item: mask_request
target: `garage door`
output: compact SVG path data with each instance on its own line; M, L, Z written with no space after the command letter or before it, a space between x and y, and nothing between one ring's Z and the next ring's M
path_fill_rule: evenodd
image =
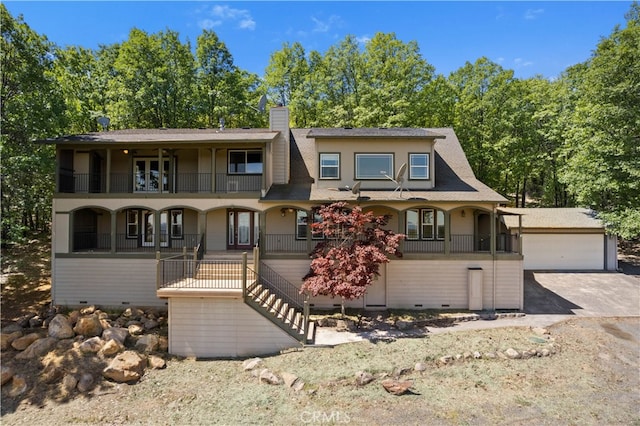
M525 234L522 239L524 260L524 269L553 270L604 270L604 238L602 234Z

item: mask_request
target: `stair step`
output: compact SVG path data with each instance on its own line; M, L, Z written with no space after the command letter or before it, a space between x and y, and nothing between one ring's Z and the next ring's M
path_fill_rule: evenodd
M306 333L307 340L307 344L313 344L315 341L315 337L316 325L314 321L309 321L307 325L307 335Z

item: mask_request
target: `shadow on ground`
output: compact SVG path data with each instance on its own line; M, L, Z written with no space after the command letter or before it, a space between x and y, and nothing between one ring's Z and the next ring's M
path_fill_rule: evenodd
M575 304L541 285L536 279L533 271L524 271L524 312L527 314L546 314L569 315L574 315L573 310L583 308Z

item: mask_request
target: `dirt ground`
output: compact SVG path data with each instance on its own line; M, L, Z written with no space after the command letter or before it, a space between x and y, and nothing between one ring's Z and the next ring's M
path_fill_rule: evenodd
M50 385L37 382L41 370L32 367L32 389L18 398L11 398L2 387L2 425L77 424L125 425L256 424L397 424L640 425L640 318L575 318L549 327L549 335L541 337L526 327L430 334L422 337L372 342L368 341L321 348L306 348L264 358L264 366L277 374L293 373L306 383L299 392L282 385L277 386L264 384L242 368L242 360L198 360L166 356L169 365L163 370L149 370L138 383L131 385L106 382L87 393L62 396L58 382ZM34 240L27 245L2 252L2 325L28 312L35 312L47 306L49 294L48 243ZM455 361L456 355L476 351L482 353L504 351L510 347L517 350L551 348L551 355L524 359L471 359ZM388 376L413 381L412 393L400 396L388 394L380 383ZM370 372L376 380L364 386L356 385L355 374L358 370ZM414 370L415 363L423 363L426 369L420 372ZM453 357L454 361L443 364L440 359L446 356ZM3 353L3 364L13 356ZM84 366L99 369L100 365ZM39 253L35 258L28 254Z

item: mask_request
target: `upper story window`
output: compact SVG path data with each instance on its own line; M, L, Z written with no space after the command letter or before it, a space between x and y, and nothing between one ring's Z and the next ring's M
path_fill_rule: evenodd
M229 150L228 174L261 174L263 171L262 150Z
M320 179L340 179L340 153L320 153Z
M435 240L443 240L445 235L445 227L444 212L440 210L430 209L414 209L406 211L406 235L408 240Z
M409 156L409 179L420 180L426 180L430 179L429 166L429 153L410 153Z
M361 154L355 154L355 179L384 179L385 175L392 176L394 175L394 168L393 164L394 160L393 154L389 153L366 153Z

